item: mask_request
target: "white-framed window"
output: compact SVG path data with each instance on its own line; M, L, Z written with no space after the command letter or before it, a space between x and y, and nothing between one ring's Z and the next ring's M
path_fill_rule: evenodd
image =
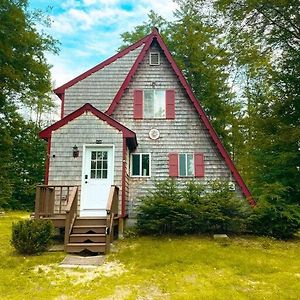
M190 177L195 175L195 174L194 165L195 167L194 160L194 154L184 153L180 153L179 156L179 176L182 177Z
M131 156L131 176L134 177L150 177L151 175L151 154L149 153L132 153Z
M144 90L144 118L165 118L166 116L166 94L165 90L153 89L146 89L148 90Z
M160 65L160 53L158 52L150 52L149 56L150 65Z

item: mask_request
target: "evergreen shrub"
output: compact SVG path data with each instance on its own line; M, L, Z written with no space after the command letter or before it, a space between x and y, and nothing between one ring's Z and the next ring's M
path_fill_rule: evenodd
M249 205L242 199L237 199L234 192L230 191L227 183L214 181L206 185L190 181L183 188L179 188L174 180L158 181L154 190L148 192L148 194L141 198L141 204L138 209L137 220L137 228L140 233L147 234L166 234L173 233L177 234L190 233L215 233L240 232L244 230L245 226L245 220L249 213Z
M261 189L261 196L258 198L257 205L254 209L248 221L249 230L258 235L269 236L281 239L287 239L293 237L300 229L300 209L299 205L286 203L285 199L286 189L281 185L277 183L265 185L262 191Z
M47 250L51 243L51 240L54 234L54 228L52 222L49 220L23 220L16 223L13 223L12 228L12 236L11 243L17 251L22 254L34 254L43 252Z

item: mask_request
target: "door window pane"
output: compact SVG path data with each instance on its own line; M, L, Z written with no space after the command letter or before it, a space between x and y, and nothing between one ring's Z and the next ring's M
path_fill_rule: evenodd
M97 169L102 169L102 161L97 161Z
M90 178L93 179L106 179L108 175L108 152L106 151L91 151L91 169Z
M92 160L95 160L96 158L96 151L92 151L91 156Z
M107 161L105 161L107 160L103 161L103 169L107 169Z

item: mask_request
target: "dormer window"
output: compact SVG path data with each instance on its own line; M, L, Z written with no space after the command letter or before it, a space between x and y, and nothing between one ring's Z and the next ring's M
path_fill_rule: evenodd
M160 65L160 53L158 52L150 52L150 65L154 66L159 65Z

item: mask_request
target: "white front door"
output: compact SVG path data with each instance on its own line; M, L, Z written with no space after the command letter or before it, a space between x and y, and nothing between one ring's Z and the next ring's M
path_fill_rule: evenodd
M106 207L111 186L114 181L114 155L113 146L86 146L85 148L83 160L82 186L81 193L80 212L80 216L106 216Z

